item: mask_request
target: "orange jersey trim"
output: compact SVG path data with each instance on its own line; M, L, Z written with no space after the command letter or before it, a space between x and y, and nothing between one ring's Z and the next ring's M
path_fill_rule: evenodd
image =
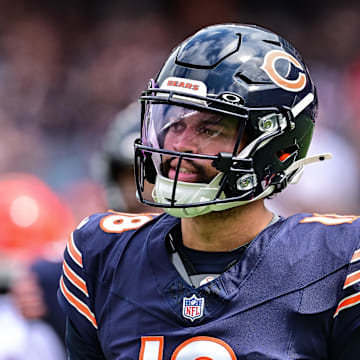
M340 301L336 310L333 316L335 318L339 313L339 312L343 310L354 306L360 303L360 292L357 293L352 295L344 298L344 299Z
M320 214L314 213L313 216L303 218L300 222L301 223L311 223L316 222L321 223L328 226L337 225L348 223L350 224L359 218L359 216L348 215L348 216L332 214Z
M346 278L343 289L344 289L360 281L360 270L355 272L354 272L348 275Z
M60 288L63 295L70 304L71 305L80 313L88 319L93 326L97 329L97 324L96 319L94 315L90 310L86 304L85 304L68 290L64 282L63 277L64 276L61 276L60 281Z
M89 297L88 291L87 288L85 281L72 270L66 262L64 259L63 264L63 272L67 279L72 283L81 291L88 297Z
M351 262L352 263L360 260L360 249L359 249L355 251L352 257Z
M71 233L67 245L67 250L70 256L74 261L77 264L81 267L83 267L82 256L81 252L78 249L75 244L73 236L73 233Z

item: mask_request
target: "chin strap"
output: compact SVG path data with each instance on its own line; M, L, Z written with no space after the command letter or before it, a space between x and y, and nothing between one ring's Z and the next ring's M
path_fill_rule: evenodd
M274 188L274 191L270 193L277 193L281 191L289 184L295 184L299 181L304 170L304 166L313 163L326 160L329 160L334 156L330 153L325 153L321 154L315 155L305 158L296 161L292 164L285 170L281 173L277 174L271 181L269 188Z

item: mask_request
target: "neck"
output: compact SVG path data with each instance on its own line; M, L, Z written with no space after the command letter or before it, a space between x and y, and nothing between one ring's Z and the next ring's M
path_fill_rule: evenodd
M246 244L256 237L270 222L273 216L271 212L265 208L263 200L258 201L224 211L218 212L214 212L201 216L190 218L185 218L181 219L181 224L183 240L184 245L193 249L207 251L229 251Z

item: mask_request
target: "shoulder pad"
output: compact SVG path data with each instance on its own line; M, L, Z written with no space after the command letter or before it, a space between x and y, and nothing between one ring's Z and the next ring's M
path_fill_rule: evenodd
M148 231L149 227L145 225L150 222L157 216L153 214L132 214L110 212L94 214L84 219L70 236L64 254L63 272L60 282L60 302L72 319L87 319L97 329L96 313L101 310L96 311L95 300L97 304L103 303L101 299L106 296L102 290L107 287L120 260L124 249L136 232Z
M101 263L101 271L110 271L114 268L125 246L135 233L145 230L146 224L151 222L158 214L134 214L115 212L108 212L106 213L98 213L90 216L81 222L73 234L74 241L78 248L83 258L84 267L88 273L95 273L102 278L97 264Z

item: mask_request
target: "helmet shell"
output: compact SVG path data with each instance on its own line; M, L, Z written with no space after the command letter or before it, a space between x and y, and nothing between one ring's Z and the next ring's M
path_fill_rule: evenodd
M315 87L311 79L307 68L299 52L287 41L273 32L257 26L234 24L221 24L207 27L201 30L175 48L163 66L156 78L156 83L161 84L169 77L177 77L202 81L206 84L208 94L219 96L224 93L231 92L238 94L243 98L245 107L259 107L273 105L280 105L291 106L296 102L296 98L302 99L302 94L315 93ZM269 76L262 68L266 54L273 50L282 50L291 55L301 64L302 72L307 78L306 85L301 91L293 92L283 89L273 82ZM299 69L284 59L279 59L275 64L277 72L285 78L290 80L297 77ZM308 110L312 111L311 117L315 120L317 107L317 98Z
M180 99L181 105L227 113L245 121L245 138L252 148L246 152L241 151L239 157L248 161L244 169L244 162L233 160L231 166L227 170L219 158L217 169L225 169L226 181L220 181L223 193L229 201L240 205L271 193L265 190L271 185L275 185L276 192L286 188L287 182L293 174L285 176L286 170L296 161L306 156L312 137L318 106L316 89L305 63L298 51L286 40L269 30L257 26L240 24L221 24L203 28L174 49L154 80L141 98L145 105L155 101L178 105ZM151 154L143 150L143 154L138 150L138 158L143 167L142 176L150 182L154 182L156 175L151 164ZM249 171L253 171L252 178L253 188L240 189L239 182ZM272 114L276 114L273 124L278 131L269 132L264 126L264 119ZM217 210L216 205L222 203L218 210L225 210L224 199L207 202L212 211ZM195 91L183 90L189 83L200 84L202 91L198 97ZM157 186L157 195L165 185L160 182ZM174 198L171 202L172 207L178 207ZM170 193L175 195L176 191L167 191L167 198ZM232 156L239 152L235 147ZM266 139L267 133L271 135Z

